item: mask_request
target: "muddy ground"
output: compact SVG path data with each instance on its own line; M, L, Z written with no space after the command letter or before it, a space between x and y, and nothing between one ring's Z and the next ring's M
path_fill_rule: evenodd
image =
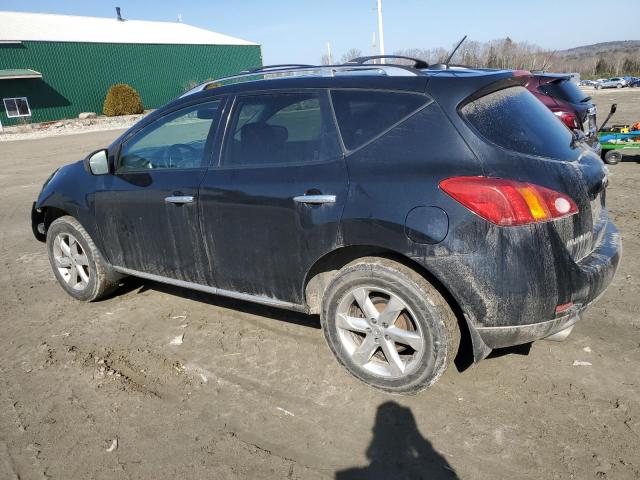
M51 273L44 246L32 238L28 211L44 180L55 167L108 143L119 131L0 143L0 479L121 479L144 478L261 479L452 478L637 479L640 473L640 165L633 156L613 168L607 203L624 239L624 257L614 283L563 344L544 341L499 353L462 373L452 369L433 388L414 397L390 396L366 387L337 366L325 344L317 318L224 299L139 280L128 280L115 297L95 304L78 303L63 293ZM618 122L640 119L640 91L593 92L601 109L615 98L619 104ZM590 365L573 366L576 360Z

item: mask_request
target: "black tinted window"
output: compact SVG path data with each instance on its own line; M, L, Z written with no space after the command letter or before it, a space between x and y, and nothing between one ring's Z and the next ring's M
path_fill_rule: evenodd
M323 161L339 157L341 153L336 133L328 111L328 103L325 96L315 93L270 94L239 97L236 102L232 116L230 133L227 137L223 163L227 165L248 165L287 164Z
M360 147L388 129L427 103L429 99L423 95L382 91L338 90L332 92L332 99L342 138L346 148L352 150Z
M563 79L550 82L540 86L539 89L544 94L572 103L579 103L588 101L589 97L574 83L567 79Z
M212 127L218 116L219 100L189 107L169 114L157 120L137 133L124 143L119 157L118 172L122 172L153 169L163 169L198 168L202 166L205 148L207 140L213 134Z
M556 116L542 103L523 87L513 87L491 93L464 106L461 113L484 137L493 143L508 149L522 153L559 159L573 160L576 156L576 151L571 148L572 134Z

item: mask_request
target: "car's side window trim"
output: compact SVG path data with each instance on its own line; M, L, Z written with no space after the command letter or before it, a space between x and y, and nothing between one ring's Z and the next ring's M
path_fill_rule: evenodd
M331 106L337 131L345 156L349 156L373 143L404 122L432 104L435 100L425 93L412 91L368 88L329 88L328 93L329 99ZM348 149L344 143L336 114L331 92L342 91L379 92L403 94L408 94L425 97L427 100L423 105L411 112L366 142L353 149Z
M224 117L224 125L220 124L218 129L223 131L221 140L218 146L217 155L217 161L211 165L222 170L258 169L263 168L290 167L324 164L340 161L344 158L344 150L338 128L337 124L333 118L333 109L330 98L328 89L322 88L299 88L295 89L287 89L244 91L235 95L227 101L228 108L223 113ZM326 119L330 124L334 134L338 140L338 144L341 150L339 154L325 159L313 161L286 162L262 164L230 165L225 165L223 159L226 146L231 134L231 126L238 104L238 100L245 97L249 97L273 95L299 94L301 93L317 93L320 101L325 103L331 118Z
M114 156L113 171L116 175L124 173L129 174L148 174L152 172L165 172L196 171L208 169L212 162L215 151L216 139L220 131L221 122L227 102L228 96L224 96L203 98L195 102L191 102L187 104L183 104L163 113L161 116L143 124L135 130L128 133L126 137L119 142ZM203 159L199 167L172 168L146 169L128 170L125 172L118 172L121 160L121 155L123 147L140 133L171 115L183 110L186 110L195 106L216 102L220 102L217 114L211 125L210 130L205 143L205 147L203 153ZM212 131L215 133L211 136Z

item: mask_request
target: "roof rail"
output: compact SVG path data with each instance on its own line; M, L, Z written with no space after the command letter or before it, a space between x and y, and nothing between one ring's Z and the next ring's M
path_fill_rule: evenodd
M373 60L384 59L399 59L413 61L414 63L413 68L420 69L429 67L429 63L424 60L416 58L404 56L396 55L375 55L371 56L366 56L355 58L346 63L355 64L364 64L369 61Z
M214 85L219 86L224 82L235 82L240 83L246 81L253 81L284 77L305 76L326 76L331 77L342 74L360 74L370 72L376 72L380 75L391 76L420 76L425 74L416 68L404 65L384 64L348 64L313 66L300 65L268 66L250 70L246 70L234 75L207 81L188 91L179 97L184 97L207 89Z
M249 69L241 71L240 73L252 73L275 69L281 69L290 67L291 68L304 68L313 67L313 65L307 64L279 64L275 65L270 65Z

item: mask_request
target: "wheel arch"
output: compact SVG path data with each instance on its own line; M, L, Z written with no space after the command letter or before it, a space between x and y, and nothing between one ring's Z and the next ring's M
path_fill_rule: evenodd
M478 342L479 337L466 317L458 301L447 286L442 281L426 268L414 260L396 251L381 247L366 245L353 245L336 249L317 260L306 274L303 293L308 311L314 314L320 314L322 298L325 290L341 268L360 258L369 257L380 257L395 261L415 271L433 285L445 299L456 316L462 337L456 364L462 369L486 356L487 352Z
M35 237L38 241L46 242L47 231L52 223L57 219L63 216L70 216L79 221L70 211L54 206L42 206L37 208L33 205L31 216L32 224L32 230Z

